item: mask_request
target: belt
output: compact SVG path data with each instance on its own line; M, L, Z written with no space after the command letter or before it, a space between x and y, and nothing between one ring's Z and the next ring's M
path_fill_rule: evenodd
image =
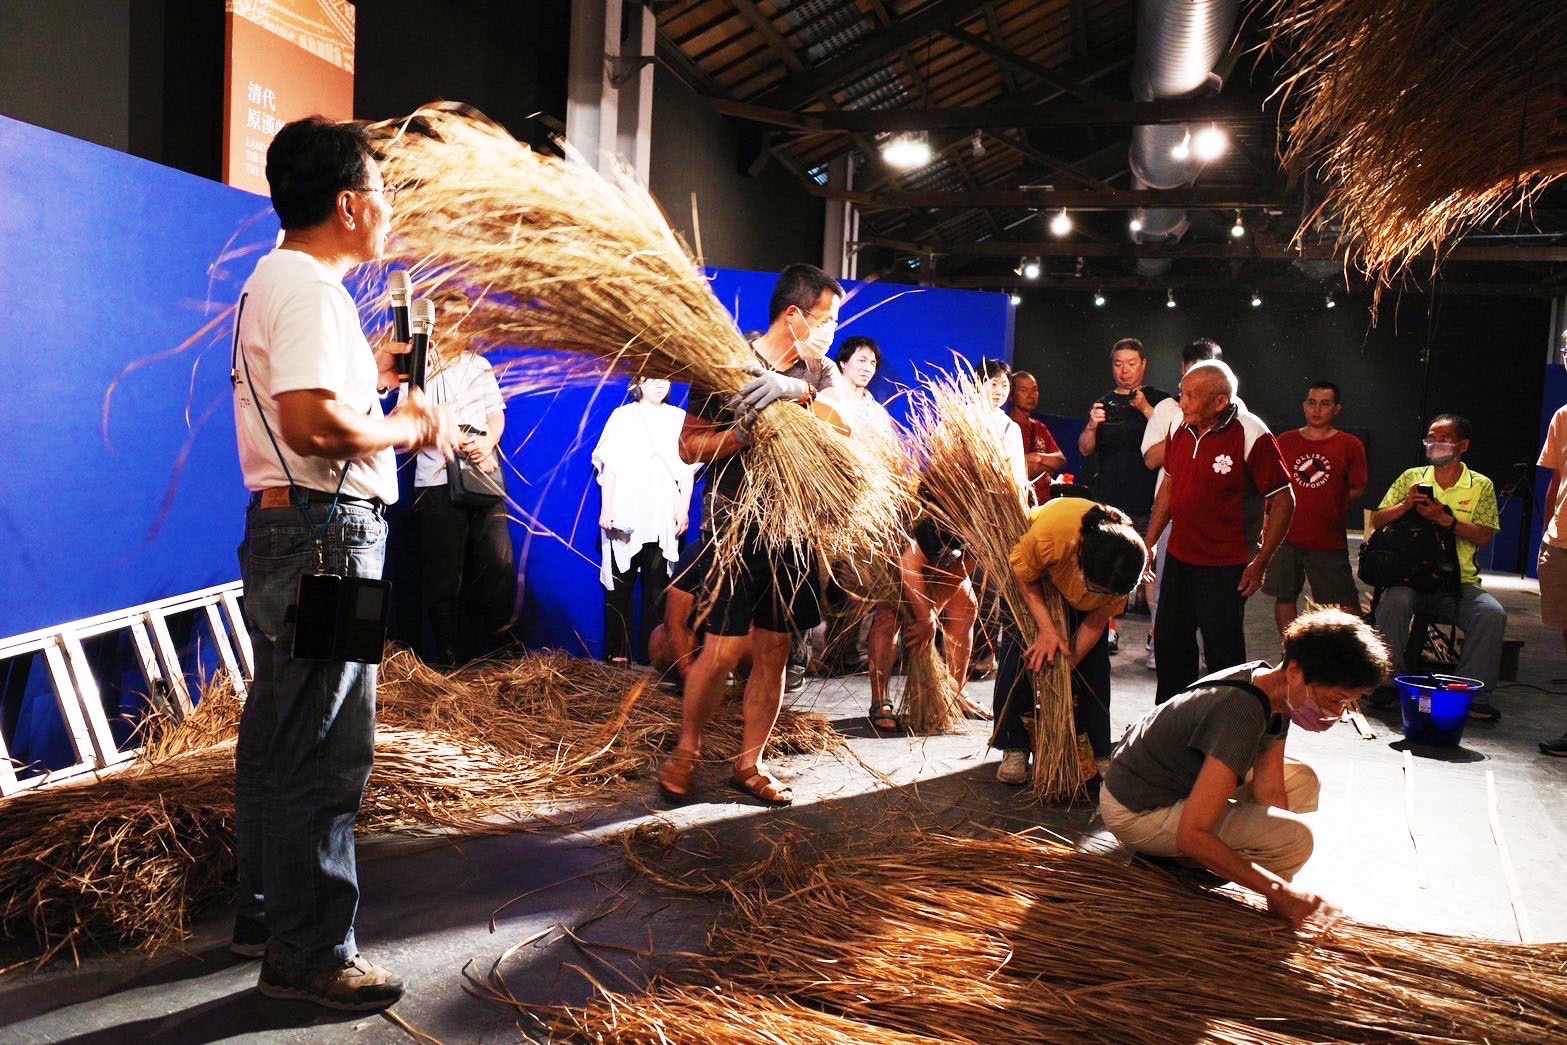
M369 509L378 515L384 514L387 505L378 498L365 498L342 495L336 497L332 494L308 488L283 486L267 488L251 493L249 504L251 508L273 509L288 508L303 504L329 504L335 499L341 503Z

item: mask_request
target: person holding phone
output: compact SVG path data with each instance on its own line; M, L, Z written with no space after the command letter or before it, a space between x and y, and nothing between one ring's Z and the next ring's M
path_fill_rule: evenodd
M1456 623L1464 634L1457 674L1479 680L1484 687L1471 704L1470 717L1482 721L1499 721L1500 713L1489 700L1497 684L1506 620L1505 610L1497 600L1483 590L1475 554L1495 537L1500 525L1497 500L1491 480L1467 467L1463 460L1471 445L1471 422L1456 414L1442 414L1431 421L1424 443L1428 465L1406 470L1394 481L1371 518L1373 529L1382 527L1412 512L1454 532L1461 575L1459 592L1443 590L1422 596L1410 587L1394 586L1383 590L1375 612L1375 624L1390 646L1394 676L1405 671L1403 653L1416 612L1429 612ZM1391 704L1385 691L1372 698L1375 706Z

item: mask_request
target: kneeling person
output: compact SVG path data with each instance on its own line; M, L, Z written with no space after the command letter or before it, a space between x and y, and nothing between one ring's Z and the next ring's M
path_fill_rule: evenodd
M1289 884L1313 852L1312 830L1296 815L1316 809L1320 786L1315 773L1306 765L1284 760L1290 725L1316 732L1332 727L1353 703L1387 677L1388 650L1371 626L1341 610L1328 608L1300 616L1283 633L1283 659L1276 668L1258 660L1210 675L1155 709L1129 730L1113 754L1099 800L1105 826L1128 848L1157 857L1184 857L1265 897L1270 911L1300 926L1322 907L1322 899Z

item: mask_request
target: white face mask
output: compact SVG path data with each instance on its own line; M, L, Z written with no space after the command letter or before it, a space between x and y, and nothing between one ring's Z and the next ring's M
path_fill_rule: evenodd
M836 320L828 320L813 326L808 319L803 319L809 333L802 339L795 335L794 321L790 320L790 332L795 341L796 349L802 356L815 360L823 359L831 347L837 324Z

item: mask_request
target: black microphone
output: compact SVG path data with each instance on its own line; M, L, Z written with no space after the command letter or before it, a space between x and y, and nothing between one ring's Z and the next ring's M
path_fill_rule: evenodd
M409 342L411 337L410 326L409 307L412 295L411 279L404 270L395 270L390 273L387 280L389 306L393 323L393 340L400 344Z
M406 355L408 366L408 380L412 387L423 389L426 382L427 360L435 323L436 311L434 303L428 298L419 298L413 302L410 313L411 349Z

